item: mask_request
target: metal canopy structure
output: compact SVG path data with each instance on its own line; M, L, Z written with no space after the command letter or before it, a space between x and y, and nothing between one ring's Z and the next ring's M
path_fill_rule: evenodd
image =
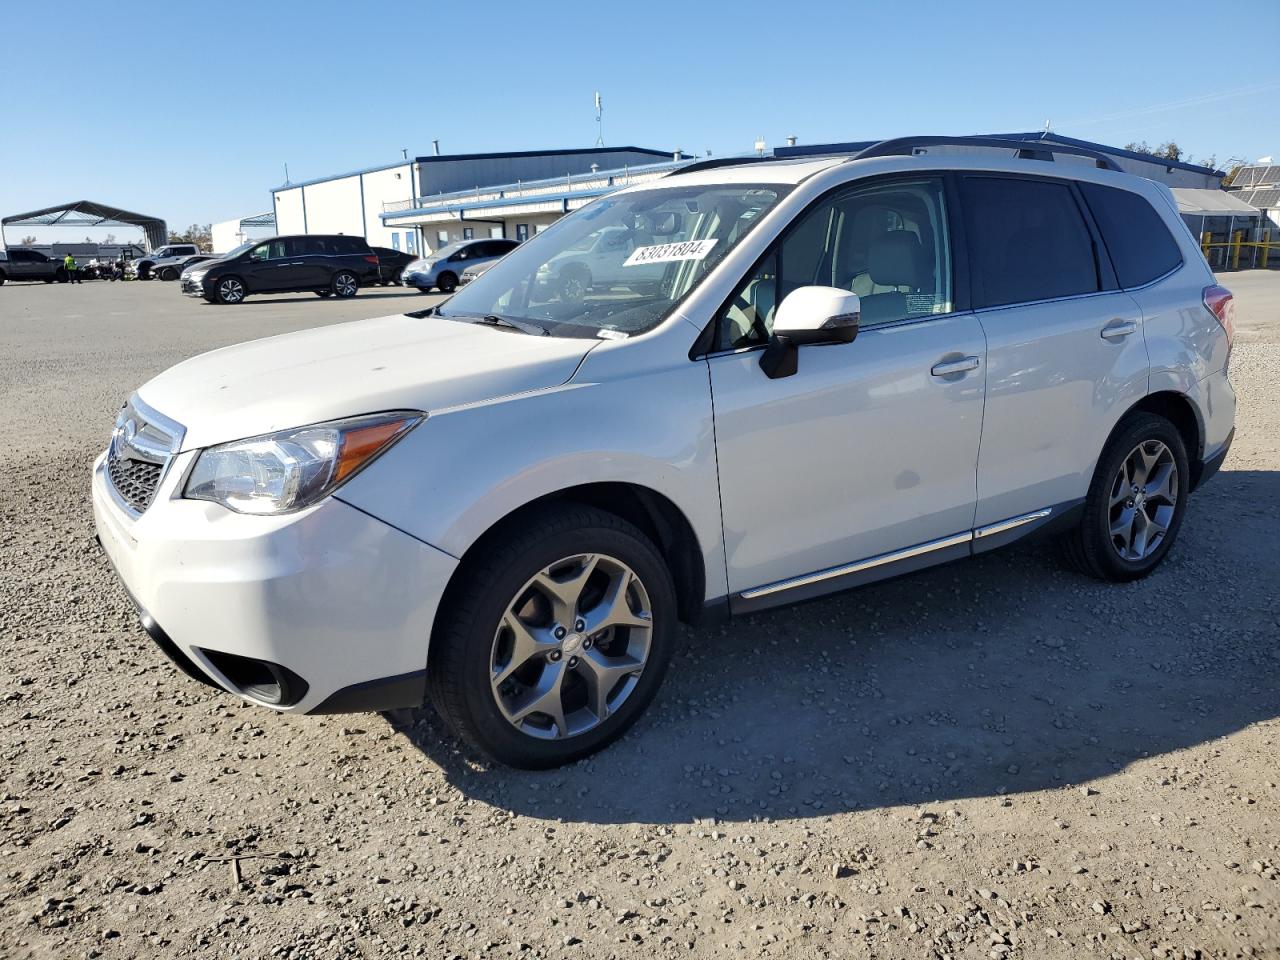
M0 220L0 237L5 228L12 226L38 226L83 227L126 226L142 229L145 239L145 246L150 250L160 247L167 241L167 225L163 219L136 213L93 201L81 200L25 213L7 216Z

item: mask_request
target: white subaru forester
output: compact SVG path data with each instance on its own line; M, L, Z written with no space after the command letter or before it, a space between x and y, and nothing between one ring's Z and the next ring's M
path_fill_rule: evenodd
M784 162L703 163L595 201L529 241L437 308L259 340L189 359L140 387L124 407L92 480L98 535L156 642L190 675L274 710L324 714L433 704L463 738L492 758L529 768L561 764L596 750L625 731L656 694L678 638L677 623L764 609L979 553L1037 532L1057 532L1081 570L1115 582L1148 575L1172 548L1191 492L1219 468L1233 437L1232 296L1216 283L1165 187L1119 172L1106 157L1067 147L930 138L884 142L857 155ZM567 288L556 267L605 232L626 234L609 269Z

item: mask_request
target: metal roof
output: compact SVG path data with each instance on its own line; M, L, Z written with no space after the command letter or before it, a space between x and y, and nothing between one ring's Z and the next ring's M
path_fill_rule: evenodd
M131 212L109 205L87 200L80 200L19 214L7 216L0 220L0 228L11 226L49 226L72 227L129 226L142 229L149 250L163 245L167 240L167 225L163 219Z
M1177 202L1179 213L1196 216L1231 216L1244 217L1257 216L1259 211L1240 199L1239 194L1219 190L1207 189L1175 188L1171 190Z

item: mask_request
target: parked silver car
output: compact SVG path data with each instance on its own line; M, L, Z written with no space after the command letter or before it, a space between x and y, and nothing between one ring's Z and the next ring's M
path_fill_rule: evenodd
M517 246L519 241L507 239L493 238L461 241L442 247L427 257L416 260L405 267L401 279L406 286L413 286L424 294L437 287L443 293L452 292L459 284L461 275L465 269L499 260Z

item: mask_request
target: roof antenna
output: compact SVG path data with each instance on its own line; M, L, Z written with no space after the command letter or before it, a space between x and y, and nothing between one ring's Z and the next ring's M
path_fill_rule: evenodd
M284 169L285 179L284 181L286 185L290 183L288 168L287 162L284 162Z
M594 95L594 102L596 114L595 118L597 125L597 137L595 143L595 147L604 147L602 119L602 100L600 92L596 91Z
M1052 132L1051 123L1051 119L1046 119L1045 122L1044 129L1042 133L1042 139L1047 136Z

